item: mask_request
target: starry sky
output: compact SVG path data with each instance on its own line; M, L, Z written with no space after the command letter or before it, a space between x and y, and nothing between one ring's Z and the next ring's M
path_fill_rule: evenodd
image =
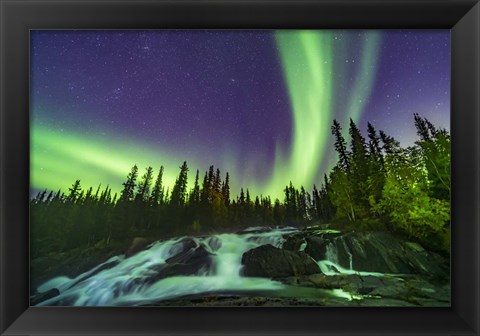
M426 117L437 126L450 129L450 30L444 30L206 30L31 31L30 109L31 119L31 192L45 189L66 190L78 178L84 187L109 184L114 191L120 191L126 176L135 163L140 167L140 176L148 165L157 171L162 164L165 168L165 183L172 186L184 160L190 166L189 179L191 188L196 168L202 173L212 165L230 173L232 193L237 193L241 187L249 189L253 195L266 195L283 199L282 189L291 181L298 187L302 184L308 190L321 183L324 173L329 171L337 160L330 129L334 117L341 123L347 136L348 121L351 117L365 133L368 121L407 146L417 140L413 120L413 112Z

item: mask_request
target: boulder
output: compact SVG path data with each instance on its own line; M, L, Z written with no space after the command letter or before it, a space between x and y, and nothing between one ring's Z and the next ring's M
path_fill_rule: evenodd
M353 232L334 237L325 235L319 236L312 236L306 237L307 245L305 251L316 260L329 260L343 268L361 272L374 272L392 274L422 274L441 279L448 275L448 260L435 253L426 251L419 245L415 243L404 242L392 235L384 232Z
M286 250L293 251L299 251L301 246L305 242L304 238L300 235L292 235L287 237L285 242L283 243L282 248Z
M128 258L136 254L141 251L145 250L148 245L148 243L146 239L142 237L135 237L132 242L130 246L125 253L125 257Z
M305 239L307 243L307 245L305 249L305 253L309 254L311 256L316 260L320 260L325 259L326 252L326 248L328 241L323 238L319 236L310 236Z
M42 302L57 296L60 294L59 290L55 288L53 288L45 292L40 293L36 293L36 294L30 297L30 305L34 306L37 305Z
M115 258L115 259L106 262L96 267L89 272L86 272L81 276L66 289L73 287L79 283L105 270L112 268L120 263L121 260L119 258Z
M346 268L350 268L350 257L353 270L357 271L387 273L394 274L405 274L412 273L413 269L408 265L408 261L404 253L402 245L399 240L389 234L381 232L362 233L358 232L340 237L336 243L338 252L339 263Z
M201 245L192 246L188 243L189 248L184 250L178 254L166 260L166 264L156 265L150 268L153 275L146 280L145 283L150 284L165 278L175 276L183 276L198 275L206 273L212 268L212 255L205 246Z
M49 255L41 257L33 258L31 262L31 279L30 283L32 293L40 285L50 279L61 276L66 276L73 279L99 265L106 262L111 258L118 255L123 254L124 246L113 246L82 248L74 249L67 252ZM107 264L103 269L114 266L115 262Z
M289 250L280 249L268 244L250 250L244 253L242 257L242 265L244 265L242 272L244 276L257 277L282 278L292 276L297 276L321 273L318 265L310 256L303 252L287 251Z

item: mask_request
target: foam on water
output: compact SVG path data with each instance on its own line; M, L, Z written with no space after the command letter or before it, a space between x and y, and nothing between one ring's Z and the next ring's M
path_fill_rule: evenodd
M353 268L348 269L344 268L337 263L333 262L329 260L322 260L317 262L323 274L327 275L336 275L341 274L350 275L373 276L382 277L388 275L384 273L374 272L357 271L352 269Z
M190 295L222 291L280 290L283 286L280 282L265 278L241 277L241 259L244 252L261 245L270 244L276 247L281 247L284 241L283 235L297 231L293 228L281 228L263 232L257 232L251 229L240 234L221 234L208 237L182 237L154 243L148 249L128 258L121 256L116 256L73 279L65 277L60 277L50 280L38 287L38 292L45 292L52 288L59 289L60 295L39 304L44 306L53 305L92 306L138 305ZM184 250L184 242L187 238L198 246L203 246L208 252L213 253L211 267L191 276L174 276L161 279L152 283L148 281L158 273L166 264L166 260L179 254ZM103 266L109 263L116 263L113 267L97 271Z

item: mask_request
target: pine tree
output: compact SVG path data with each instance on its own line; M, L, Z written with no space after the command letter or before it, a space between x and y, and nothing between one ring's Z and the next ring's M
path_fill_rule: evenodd
M162 204L163 202L163 175L164 169L163 165L159 168L159 172L155 181L150 200L151 204L155 205Z
M334 146L334 147L337 152L339 156L339 164L342 169L347 170L349 169L349 159L346 146L346 142L342 134L342 129L339 123L334 118L333 125L331 128L332 134L333 134L335 139Z
M400 143L392 137L387 135L381 130L379 132L380 136L380 140L381 139L383 143L383 147L382 147L385 152L385 154L390 155L394 154L398 151L400 147Z
M148 200L149 196L150 188L153 177L153 168L149 166L146 170L145 174L143 175L139 184L138 184L136 197L135 198L137 202L142 202Z
M423 141L427 141L431 140L431 137L429 131L429 126L426 121L426 120L419 116L419 114L415 113L414 116L414 123L417 130L417 133ZM432 126L434 125L429 124Z
M369 147L369 152L371 156L378 160L383 164L383 157L381 151L380 144L380 140L374 127L371 123L368 123L367 129L368 127Z
M350 118L350 126L349 131L351 138L351 145L352 161L354 164L358 174L364 179L368 173L367 170L367 159L366 142L364 138L361 134L355 123Z
M225 205L228 207L230 204L230 193L229 178L229 174L227 171L226 175L225 180L222 187L222 193Z
M299 202L298 206L299 216L300 220L304 221L308 219L308 215L307 210L308 208L307 203L307 199L306 192L303 186L302 185L299 194L298 202Z
M241 188L239 200L238 198L238 202L242 205L244 205L246 203L245 200L245 196L243 188Z
M47 191L47 189L46 189L42 192L38 192L37 195L34 200L34 203L39 203L43 202Z
M180 168L180 172L178 178L177 178L171 193L170 205L177 207L182 207L185 205L187 188L188 178L188 168L185 160L183 164Z
M69 193L67 197L67 201L73 203L75 203L80 194L81 191L80 180L76 180L74 184L73 184L71 188L69 188Z
M368 178L369 200L370 205L374 205L380 200L382 192L385 182L385 178L384 159L381 151L380 144L380 139L377 135L376 131L372 124L368 123L369 151L369 174Z
M215 175L214 180L213 188L214 192L219 193L221 192L221 182L220 171L217 167Z
M209 203L210 193L210 182L208 178L207 172L205 172L204 179L203 178L201 197L201 201L203 204L207 204Z
M285 219L284 216L284 210L281 204L279 199L275 199L274 205L273 208L273 217L274 223L278 226L284 224Z
M133 200L134 194L134 190L136 185L136 181L138 174L138 169L137 165L134 165L131 170L131 171L127 176L127 180L121 185L125 186L121 192L120 199L119 201L129 201Z
M312 204L313 202L312 212L313 212L315 216L311 216L314 218L321 219L322 213L321 205L320 194L315 184L314 183L312 194Z
M209 167L208 177L209 193L209 197L211 200L211 196L213 189L214 191L215 185L215 178L214 167L213 165Z
M101 186L101 184L99 184L97 188L96 192L94 196L95 201L98 201L98 196L100 192Z
M200 203L201 198L200 195L199 176L199 171L197 168L195 179L194 186L191 193L190 192L189 203L192 207L193 206Z
M51 190L48 195L45 201L45 203L50 203L52 199L53 195L53 190Z

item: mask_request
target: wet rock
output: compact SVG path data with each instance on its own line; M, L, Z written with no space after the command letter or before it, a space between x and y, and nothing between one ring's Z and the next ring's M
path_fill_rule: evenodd
M145 280L145 283L150 284L165 278L175 276L183 276L198 275L206 273L212 268L212 254L202 245L197 245L197 246L187 249L180 253L166 260L165 264L158 265L151 267L152 276Z
M36 293L34 296L30 297L30 305L34 306L42 302L57 296L60 294L59 290L55 288L53 288L45 292L40 293Z
M399 285L401 286L387 286L379 287L371 291L369 294L374 296L378 296L386 298L391 298L404 299L408 297L409 289L406 287Z
M407 301L387 298L367 298L362 300L357 300L356 303L358 306L365 307L414 307L418 305ZM432 306L436 306L434 303Z
M95 268L90 272L86 272L86 274L82 276L77 280L71 284L68 288L74 287L74 286L83 281L105 270L112 268L120 263L121 259L116 259L102 264Z
M73 279L80 275L105 262L112 257L123 253L124 246L120 246L93 247L85 249L75 249L67 252L54 254L37 258L33 258L30 265L31 275L31 289L32 291L47 280L60 276L65 276Z
M404 242L390 234L382 232L353 232L337 236L327 235L315 236L306 236L307 246L305 252L312 256L316 260L329 260L346 269L351 269L361 272L374 272L390 274L422 274L438 278L444 281L448 274L448 260L434 253L426 251L425 249L416 243Z
M125 253L125 257L128 258L146 249L148 245L148 241L145 238L141 237L137 237L135 238L134 238L130 246Z
M413 270L409 267L408 262L403 252L403 248L399 240L391 235L384 233L379 232L375 233L353 233L341 238L337 244L339 252L339 262L349 268L351 258L353 269L358 271L373 272L396 274L411 273Z
M235 232L238 234L247 234L260 233L271 232L272 230L272 228L268 227L252 227L245 229Z
M316 260L320 260L325 259L326 252L326 248L328 241L323 238L324 237L316 236L310 236L305 238L307 245L305 251L305 252L311 256Z
M287 237L285 242L283 243L282 248L286 250L293 251L299 251L303 243L304 244L305 243L305 239L300 235L292 235Z
M218 238L214 236L210 237L209 236L206 240L206 243L209 247L211 251L216 251L221 248L222 244L222 241Z
M279 278L291 276L307 275L321 272L318 265L310 256L303 252L297 252L280 249L268 244L255 248L244 253L242 257L242 264L244 265L243 276L260 277Z

